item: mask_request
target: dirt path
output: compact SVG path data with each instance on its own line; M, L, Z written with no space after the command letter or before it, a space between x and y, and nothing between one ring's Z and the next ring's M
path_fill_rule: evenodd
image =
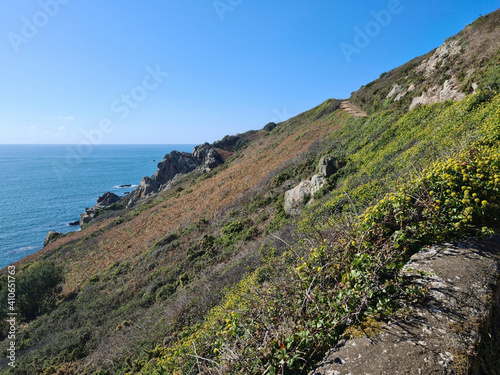
M366 112L363 111L359 108L350 102L348 101L345 101L341 102L340 107L343 111L355 117L365 117L367 116Z

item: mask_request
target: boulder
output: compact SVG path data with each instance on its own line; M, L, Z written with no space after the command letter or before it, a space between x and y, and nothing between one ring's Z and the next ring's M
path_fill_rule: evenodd
M93 208L95 209L99 209L107 207L114 203L118 202L121 198L117 195L113 193L109 192L107 192L98 198L97 203Z
M214 168L218 166L224 162L222 158L215 149L211 148L210 144L205 143L195 147L193 151L192 155L201 162L202 165L210 169Z
M97 215L97 211L92 209L93 208L86 207L85 212L80 215L80 219L79 223L80 227L82 227L87 224L94 219Z
M326 183L326 179L323 175L317 174L312 177L310 185L310 192L311 196L315 196L313 195L320 190L325 184Z
M341 167L339 162L338 161L338 160L331 156L326 156L322 158L321 158L318 165L318 170L319 174L325 177L328 177L333 174L337 172L337 170Z
M311 182L307 180L303 181L293 189L289 190L285 192L284 203L284 208L285 212L291 215L297 215L301 213L302 207L306 204L309 199L311 194L310 187Z
M271 123L266 124L263 129L264 130L268 132L270 132L275 128L277 127L277 124L273 122L269 122Z
M162 185L173 179L177 174L185 174L190 172L198 167L203 163L196 157L190 153L176 151L172 151L171 153L166 155L164 159L158 164L158 171L150 179L155 180Z
M44 240L43 246L45 247L46 246L57 239L59 237L63 235L63 233L57 232L53 230L52 230L50 231L49 231L45 239Z
M497 303L500 292L500 258L499 254L500 238L496 236L488 240L468 240L453 245L445 244L428 247L413 255L401 273L412 282L426 289L428 295L424 301L415 301L409 304L405 316L394 316L388 322L380 321L379 332L373 337L343 338L330 350L308 375L353 374L445 374L470 373L456 370L464 370L468 360L474 371L474 358L467 359L467 355L474 355L481 341L485 339L488 329L493 323L492 304Z
M79 223L80 227L82 227L87 224L91 221L98 216L98 211L105 208L110 206L115 203L121 201L122 198L115 194L110 192L107 192L98 198L96 205L91 208L86 207L85 212L80 215L80 219Z

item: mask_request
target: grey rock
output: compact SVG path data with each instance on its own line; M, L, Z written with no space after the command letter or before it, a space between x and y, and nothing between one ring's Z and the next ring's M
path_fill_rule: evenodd
M457 357L473 352L481 340L480 327L487 327L491 322L491 310L493 301L497 301L500 294L500 255L498 251L500 244L500 237L485 241L475 241L453 245L446 244L426 248L414 255L404 269L403 274L414 282L428 288L429 295L425 303L410 305L411 313L408 317L382 325L382 330L376 337L370 338L366 337L342 340L326 354L310 375L349 374L456 374L454 367Z
M143 199L159 192L170 188L177 177L188 173L198 169L199 170L206 172L218 166L223 163L222 157L207 143L195 147L192 153L173 151L164 158L158 165L158 169L154 175L150 177L144 177L138 187L126 197L125 201L128 207L132 207L136 205L139 200Z
M121 198L117 195L113 193L109 192L107 192L98 198L97 203L93 208L95 209L99 209L107 207L114 203L118 202Z
M310 185L310 192L311 196L315 196L313 195L320 190L325 184L326 183L326 179L323 175L317 174L312 177Z
M337 172L337 171L341 166L338 160L335 158L331 156L326 156L322 158L321 158L318 165L318 170L319 174L325 177L328 177L333 174Z
M217 152L215 149L211 148L210 144L206 143L195 147L193 151L192 155L201 162L201 164L210 169L214 168L218 166L223 163L223 159Z
M49 231L45 239L43 245L44 247L51 243L64 234L53 230L50 231Z
M285 192L284 203L284 208L285 212L291 215L297 215L301 213L302 208L307 202L310 198L311 192L310 187L311 181L307 180L303 181L293 189L289 190Z
M184 174L188 173L192 171L201 165L201 161L196 157L192 154L184 152L172 151L171 153L166 155L164 159L158 164L158 171L150 178L156 181L163 185L172 179L178 174Z
M79 223L80 227L82 227L90 222L98 216L98 211L122 200L122 198L115 194L110 192L107 192L98 198L96 205L91 208L86 207L85 212L80 215L80 219Z

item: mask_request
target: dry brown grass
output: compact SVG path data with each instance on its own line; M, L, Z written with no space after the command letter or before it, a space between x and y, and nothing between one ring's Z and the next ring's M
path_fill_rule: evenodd
M307 150L314 141L339 128L346 119L340 115L328 120L323 118L317 121L309 122L303 118L283 124L282 131L266 137L258 137L230 165L211 178L198 182L175 197L167 197L164 201L140 214L131 220L110 228L90 240L84 240L87 247L86 253L77 256L67 255L71 258L66 267L66 281L63 294L67 294L76 290L93 275L102 272L116 262L123 261L148 250L160 239L168 233L176 232L195 223L204 215L209 218L249 194L270 173ZM90 225L80 232L70 234L51 244L38 253L20 262L24 263L49 252L72 241L78 241L108 226L113 220L105 220Z

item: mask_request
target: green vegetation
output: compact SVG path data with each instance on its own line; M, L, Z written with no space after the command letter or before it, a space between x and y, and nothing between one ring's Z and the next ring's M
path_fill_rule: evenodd
M18 320L22 322L30 322L39 316L48 312L55 307L58 295L61 291L61 285L64 280L62 272L53 262L41 262L35 263L25 269L16 276L13 285L15 285L15 311L19 314ZM2 274L0 281L0 297L2 301L7 301L7 296L9 293L7 278L7 274ZM0 336L6 337L6 323L8 308L10 305L4 304L0 312L1 324Z
M486 235L492 232L499 220L500 184L500 95L490 99L488 95L478 94L456 104L446 103L420 108L399 118L386 114L354 122L358 131L346 151L353 161L364 160L358 170L339 182L338 191L349 186L350 199L340 198L341 194L333 194L304 214L299 223L292 247L279 256L273 248L265 251L261 266L228 292L221 303L208 314L204 324L192 334L167 347L157 347L149 356L134 364L130 373L152 374L162 370L166 373L195 373L197 368L225 373L300 373L307 370L328 347L335 344L347 327L366 318L379 320L402 311L399 301L420 298L425 293L399 276L399 271L411 255L424 245L468 235ZM372 135L378 134L374 141L364 143L363 131L368 133ZM410 160L420 161L404 169L394 168ZM231 233L240 231L238 224L231 223ZM387 155L391 155L392 168L388 169ZM350 134L351 129L345 126L341 133ZM385 194L382 199L374 199L373 194ZM383 181L377 179L381 172L387 177ZM433 160L432 167L421 168ZM415 177L407 181L414 170ZM386 185L392 179L392 189Z

